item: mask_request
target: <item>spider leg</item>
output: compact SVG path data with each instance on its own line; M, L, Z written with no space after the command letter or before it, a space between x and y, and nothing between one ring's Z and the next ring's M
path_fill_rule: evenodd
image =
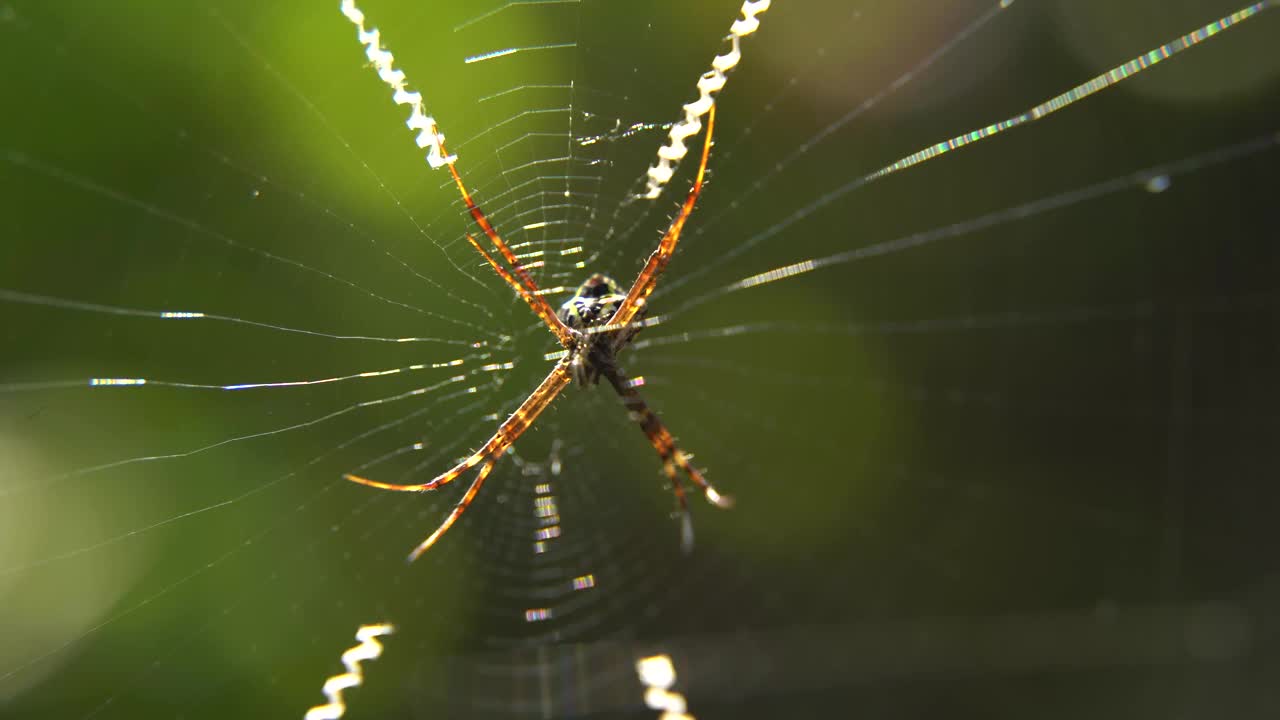
M651 255L624 300L608 323L609 327L627 326L644 307L648 297L656 287L657 282L673 254L685 223L691 214L701 192L712 142L716 111L716 107L713 103L707 115L706 133L699 164L694 182L680 210L665 233L657 248Z
M457 188L471 215L505 260L521 283L516 283L509 273L503 277L521 296L529 305L534 312L552 331L561 345L567 349L573 346L574 340L573 333L559 318L542 295L540 289L514 254L498 234L484 212L473 200L454 165L450 163L448 167ZM496 262L472 240L472 244L500 274L505 275Z
M687 553L692 551L694 540L693 529L685 491L677 473L675 463L668 457L662 461L662 470L671 485L677 501L679 516L681 520L681 543L682 551Z
M344 475L344 479L360 484L385 490L409 492L429 491L451 482L468 470L483 462L492 464L528 429L571 379L569 368L570 361L568 356L559 362L542 382L510 417L500 425L493 435L481 448L449 470L425 483L406 485L379 482L349 473ZM482 468L476 480L481 481L491 469ZM478 489L479 485L475 481L468 493Z
M467 508L474 498L482 485L495 466L497 461L505 449L505 447L495 451L485 462L467 490L449 515L433 533L411 551L408 557L408 562L413 562L434 544L456 521Z
M662 461L664 473L671 482L682 516L682 544L687 552L692 547L692 530L684 490L675 471L676 466L683 471L695 485L702 489L707 500L718 507L727 508L732 506L732 498L718 492L690 462L690 456L680 449L673 437L657 415L648 406L634 384L628 380L622 372L614 368L607 368L602 371L646 436Z
M473 247L489 264L505 282L515 290L526 302L537 316L542 319L559 339L559 329L568 329L556 315L549 316L542 312L541 305L536 301L541 300L544 306L546 301L539 295L535 295L526 291L513 276L476 242L473 236L466 234L467 240ZM566 348L571 347L562 340L561 344Z

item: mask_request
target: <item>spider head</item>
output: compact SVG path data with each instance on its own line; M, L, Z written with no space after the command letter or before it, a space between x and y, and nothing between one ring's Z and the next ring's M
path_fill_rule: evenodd
M560 319L569 327L580 332L592 327L603 324L611 318L626 297L622 287L611 278L598 273L592 275L581 284L573 296L562 304L558 313Z

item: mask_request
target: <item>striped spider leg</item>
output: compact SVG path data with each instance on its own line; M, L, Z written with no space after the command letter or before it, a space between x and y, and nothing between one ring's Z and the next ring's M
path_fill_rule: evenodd
M409 561L415 560L435 543L456 521L467 508L500 458L548 406L571 379L568 356L557 363L549 374L512 415L502 423L494 434L483 446L449 470L425 483L410 485L383 483L352 474L343 475L347 480L379 489L407 492L430 491L449 483L477 465L482 465L472 483L446 519L433 533L411 551Z
M690 462L692 456L683 451L655 413L649 408L637 390L637 383L629 379L617 364L616 356L638 332L647 300L674 252L683 228L701 192L712 139L715 113L713 104L708 114L705 140L695 180L681 208L629 291L624 295L614 281L597 274L588 279L558 313L552 311L535 282L471 196L452 162L448 165L453 180L472 217L510 268L506 268L468 234L468 242L548 327L566 352L547 376L482 447L450 469L425 483L404 485L380 482L349 473L344 476L347 480L379 489L407 492L429 491L448 484L479 464L477 475L444 522L409 554L410 562L430 548L456 521L468 507L502 455L526 431L572 379L582 386L594 385L600 376L605 376L657 452L677 500L682 520L682 545L686 551L692 547L692 529L685 494L676 471L681 469L714 505L729 508L732 499L719 493Z

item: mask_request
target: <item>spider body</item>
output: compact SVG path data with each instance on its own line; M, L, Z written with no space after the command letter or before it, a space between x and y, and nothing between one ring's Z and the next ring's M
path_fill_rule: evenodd
M636 324L601 332L591 332L592 329L607 325L626 299L625 289L610 277L598 273L592 275L579 286L574 296L561 305L558 316L565 325L579 333L576 340L577 348L571 367L575 382L584 387L596 384L601 374L617 373L616 354L631 341L640 329ZM642 319L643 311L635 319Z

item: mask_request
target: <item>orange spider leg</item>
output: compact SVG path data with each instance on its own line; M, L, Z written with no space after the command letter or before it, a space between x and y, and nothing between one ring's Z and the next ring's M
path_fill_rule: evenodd
M456 521L467 508L474 498L487 477L495 467L497 461L505 450L507 446L503 446L495 451L484 464L463 496L442 524L427 538L410 552L408 561L413 562L436 542Z
M467 234L467 240L473 247L489 264L505 282L511 286L529 305L536 315L543 319L554 334L561 328L565 327L557 316L554 323L550 322L547 316L541 312L535 298L542 299L527 292L507 270L495 261L493 257L479 245L471 235ZM566 348L571 347L565 344Z
M644 307L648 297L656 287L657 282L673 254L685 223L691 214L699 197L703 183L713 136L716 107L713 103L707 115L706 133L699 165L694 182L678 214L664 235L657 249L651 254L633 286L607 325L609 327L628 325Z
M514 273L523 283L523 287L515 283L510 283L518 291L538 317L550 328L562 346L568 349L574 344L574 337L571 331L559 318L546 301L537 285L510 249L497 233L485 214L471 197L454 165L450 163L448 167L452 177L472 217L504 258ZM481 251L491 265L497 268L497 264L485 253ZM479 248L473 241L473 246ZM445 152L443 146L440 151Z
M662 461L664 473L670 481L682 514L682 543L687 551L692 546L692 532L684 490L675 471L676 467L683 471L696 485L702 489L707 500L718 507L727 508L732 506L733 501L731 497L719 493L689 461L691 457L678 447L673 437L657 415L648 406L633 383L619 371L610 369L603 373L609 380L615 391L622 399L629 412L639 425Z
M345 480L380 489L408 492L430 491L451 482L471 468L489 460L496 461L533 423L571 379L569 369L570 361L567 357L559 362L542 382L510 417L502 423L494 434L481 448L446 472L425 483L409 485L394 484L375 481L349 473L344 475ZM479 488L473 482L473 488Z

